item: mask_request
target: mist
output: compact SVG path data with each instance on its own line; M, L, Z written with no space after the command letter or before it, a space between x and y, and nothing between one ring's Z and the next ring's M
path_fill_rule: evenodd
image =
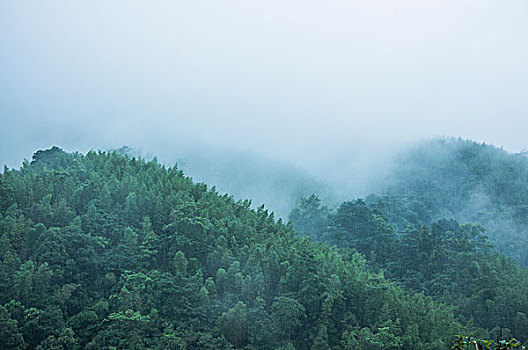
M528 128L528 44L528 4L521 0L492 1L416 0L397 1L259 1L173 2L116 1L112 2L20 1L0 2L0 163L16 168L36 150L56 145L68 150L111 149L126 145L160 157L170 164L196 153L241 153L285 163L308 176L341 188L349 195L366 195L372 178L385 171L395 150L426 137L455 136L486 142L516 152L527 148L525 135Z

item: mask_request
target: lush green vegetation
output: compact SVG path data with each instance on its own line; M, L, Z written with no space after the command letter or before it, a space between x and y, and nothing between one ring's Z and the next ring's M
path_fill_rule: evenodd
M499 252L514 258L522 266L528 266L528 160L527 153L510 154L493 146L459 139L450 138L429 140L420 144L401 154L395 161L394 170L379 191L379 195L370 197L365 200L381 209L399 231L405 230L409 224L415 225L421 223L431 226L434 222L444 218L452 218L462 223L479 223L486 228L486 234Z
M90 152L86 155L66 153L56 148L35 153L32 163L26 161L20 170L5 169L0 176L0 334L1 348L73 349L151 348L168 349L333 349L344 348L367 349L444 349L450 346L453 334L469 330L456 318L454 308L435 301L422 293L410 292L385 279L382 274L369 272L368 264L381 264L391 259L383 246L376 255L366 254L372 261L367 263L360 254L299 237L291 225L278 221L263 208L251 210L249 201L239 201L193 182L174 167L166 169L154 160L149 162L113 153ZM377 216L372 224L390 226Z
M515 261L496 252L483 234L485 228L476 224L459 224L455 219L441 219L428 226L422 224L410 225L405 231L397 232L394 225L386 218L379 205L370 205L362 200L342 203L336 211L331 211L324 207L315 195L301 201L299 207L292 211L291 217L298 232L316 240L325 241L340 247L355 249L367 258L367 263L372 271L383 271L385 276L406 288L421 292L437 301L456 306L457 319L462 323L476 325L478 335L493 339L502 334L505 338L513 336L525 343L528 339L528 270L520 268Z

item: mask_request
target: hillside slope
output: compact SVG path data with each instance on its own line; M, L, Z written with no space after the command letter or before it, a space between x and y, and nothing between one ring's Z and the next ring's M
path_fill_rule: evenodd
M265 209L250 210L248 201L235 201L227 195L221 196L203 184L195 184L175 168L165 168L154 161L147 162L113 153L69 154L55 148L36 152L31 163L25 162L20 170L5 169L0 178L0 336L5 348L87 348L230 349L328 349L332 348L381 349L446 349L452 335L461 329L450 307L433 302L431 298L405 290L367 271L361 255L314 243L298 236L291 226L277 221Z

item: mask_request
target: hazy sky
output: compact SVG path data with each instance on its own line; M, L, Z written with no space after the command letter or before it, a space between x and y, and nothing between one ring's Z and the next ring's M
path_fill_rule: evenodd
M439 135L452 135L492 143L514 152L528 147L528 1L524 0L302 0L82 1L0 0L0 163L14 166L37 149L57 144L68 150L117 147L125 144L152 150L192 143L243 149L305 164L325 158L329 164L338 164L342 153L362 154L401 142Z

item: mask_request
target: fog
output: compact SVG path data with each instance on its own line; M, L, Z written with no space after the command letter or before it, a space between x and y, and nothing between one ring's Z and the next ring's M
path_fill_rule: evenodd
M58 145L68 151L117 148L125 144L171 162L181 157L182 149L206 152L241 152L290 163L300 171L332 183L348 185L356 194L387 160L390 153L402 145L433 136L455 136L490 143L513 152L528 148L525 134L528 129L528 3L523 0L480 1L464 0L407 0L397 1L293 0L191 1L0 1L0 163L16 168L37 149Z

